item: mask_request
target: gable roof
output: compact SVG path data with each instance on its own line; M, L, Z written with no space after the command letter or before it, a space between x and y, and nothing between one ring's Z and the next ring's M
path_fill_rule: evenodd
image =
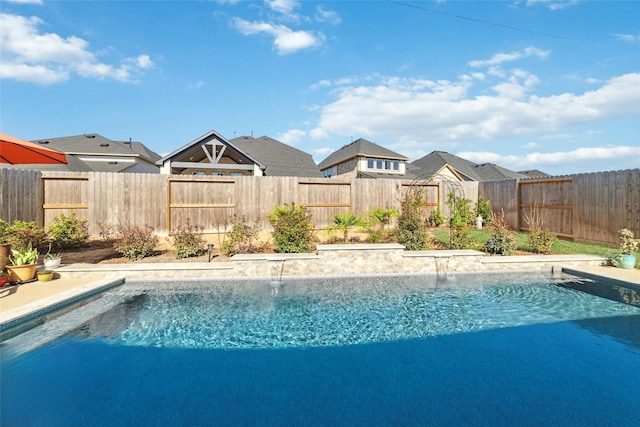
M265 176L286 176L309 177L322 177L322 174L313 159L311 155L274 139L264 136L257 138L246 136L242 136L230 140L230 142L262 163L266 167L265 172Z
M195 139L187 144L168 154L157 161L156 165L161 166L168 160L180 162L192 162L195 164L206 159L206 153L202 150L191 150L195 147L201 146L214 140L226 146L230 149L225 151L224 155L239 164L246 164L249 162L257 165L260 169L264 170L266 166L239 147L227 140L215 130L211 131Z
M354 158L361 157L368 157L381 158L395 160L407 161L409 158L362 138L360 138L355 141L342 147L325 158L318 166L322 170L326 169Z
M441 151L433 151L433 152L411 163L420 169L419 175L425 177L430 177L436 174L446 165L451 166L464 180L481 181L485 181L520 178L526 178L528 176L491 163L477 164L460 157Z
M63 137L39 139L32 142L41 144L47 147L73 155L111 155L140 157L148 162L153 163L161 157L157 154L139 142L132 142L116 141L108 139L96 133L86 134Z

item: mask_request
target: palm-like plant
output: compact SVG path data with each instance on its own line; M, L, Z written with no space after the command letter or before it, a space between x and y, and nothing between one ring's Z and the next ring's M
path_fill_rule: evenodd
M342 231L345 244L348 240L348 233L351 228L356 227L363 227L367 225L367 222L358 216L350 212L346 212L339 215L334 216L332 220L332 224L328 228L329 233L331 234L337 231Z
M393 207L389 209L375 208L370 213L369 211L368 216L373 219L375 223L380 224L382 229L385 229L388 225L392 217L396 217L399 215Z

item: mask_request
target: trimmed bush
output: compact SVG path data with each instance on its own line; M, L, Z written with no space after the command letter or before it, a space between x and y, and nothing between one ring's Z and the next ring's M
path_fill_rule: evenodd
M114 245L115 250L127 258L132 261L139 260L154 254L157 245L159 241L158 237L153 234L154 227L148 226L118 226L119 239Z
M202 255L204 251L205 242L202 236L203 227L196 225L191 225L189 220L187 220L187 226L178 226L171 237L172 245L177 259L180 259Z
M313 226L311 220L311 215L305 206L297 206L294 204L285 204L284 206L276 205L275 210L269 213L267 218L273 229L273 236L276 247L276 251L282 253L306 253L314 251L314 245Z
M231 221L232 230L231 231L222 245L222 249L225 255L230 257L236 254L245 253L260 253L264 248L264 244L258 241L258 233L260 230L257 225L249 225L247 222L246 217L242 216L240 217L233 217Z
M16 220L5 229L5 240L12 248L17 249L26 247L30 244L32 247L40 249L42 248L46 248L48 244L48 236L44 228L37 226L35 221L27 222Z
M75 212L68 216L61 214L55 218L48 231L53 247L60 249L76 247L80 246L86 243L89 237L88 230L87 220L76 218L76 214Z

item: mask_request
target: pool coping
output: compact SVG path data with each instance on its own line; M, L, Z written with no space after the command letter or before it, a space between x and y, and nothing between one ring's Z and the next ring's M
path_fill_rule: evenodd
M116 279L110 278L97 280L93 280L89 282L47 297L36 300L16 308L4 312L0 312L0 332L3 332L14 327L30 321L47 315L86 300L94 296L121 285L125 284L125 278L121 277Z

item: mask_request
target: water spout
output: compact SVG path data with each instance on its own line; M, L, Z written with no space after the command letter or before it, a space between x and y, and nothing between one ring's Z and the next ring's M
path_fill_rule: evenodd
M274 297L278 295L279 291L282 287L282 276L284 268L284 264L285 260L269 260L270 267L271 281L270 280L271 294Z
M449 257L435 257L436 271L436 278L438 282L446 282L448 273L447 270L449 259Z

